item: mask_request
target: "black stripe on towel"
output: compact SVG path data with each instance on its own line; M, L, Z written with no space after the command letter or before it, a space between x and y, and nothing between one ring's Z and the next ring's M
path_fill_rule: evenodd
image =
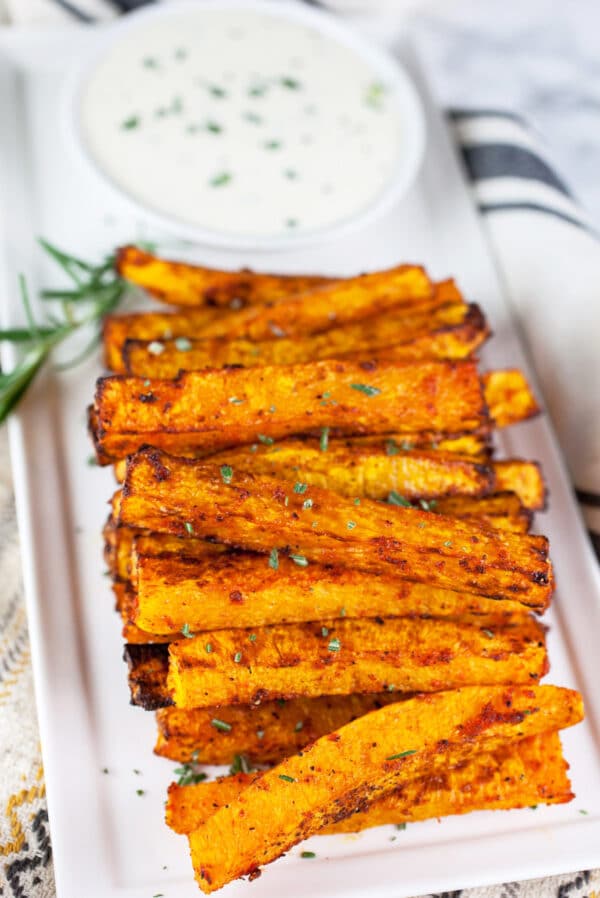
M502 118L517 122L524 126L526 125L526 120L519 114L509 110L503 109L481 108L477 109L473 108L455 108L448 110L448 115L452 120L457 121L462 119L481 118Z
M537 212L549 215L571 224L596 237L600 236L591 228L579 219L575 217L552 208L541 204L530 202L506 201L508 202L486 203L481 203L477 206L482 213L509 211L530 211Z
M53 0L54 3L79 21L88 24L94 23L96 21L94 17L82 10L73 3L68 0Z
M503 143L487 143L483 144L463 146L461 150L472 181L504 177L511 177L541 182L554 188L567 197L571 197L570 191L564 183L548 165L540 157L530 150L513 144Z
M588 506L600 508L600 494L576 488L575 492L578 499L581 503Z

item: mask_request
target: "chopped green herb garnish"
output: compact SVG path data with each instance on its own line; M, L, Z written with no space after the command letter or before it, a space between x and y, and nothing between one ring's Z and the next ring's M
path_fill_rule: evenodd
M339 638L335 637L330 640L328 646L328 650L332 652L336 652L340 651L341 645Z
M223 88L218 85L212 84L208 86L208 90L211 95L212 96L219 99L227 98L227 91Z
M443 544L445 547L450 548L452 547L452 543L450 540L446 540Z
M242 653L238 651L239 652L236 652L233 658L234 663L240 663L242 659Z
M213 177L209 182L210 186L214 187L218 187L226 185L232 180L232 174L225 172L221 172Z
M392 760L399 759L410 756L416 753L416 750L407 750L387 757L386 760Z
M305 493L308 487L308 484L300 482L296 482L294 486L294 492L298 494L302 494Z
M274 570L278 570L279 565L279 561L278 552L277 548L273 548L270 553L269 557L269 561L268 563L270 568Z
M106 767L105 766L102 770L103 775L104 774L108 774L109 772L108 768Z
M141 789L137 789L136 791L136 795L141 796L142 796L145 794L145 790Z
M313 500L309 498L306 498L303 503L303 507L305 510L313 507Z
M152 341L148 344L147 351L151 354L157 356L162 354L165 350L164 344L159 341Z
M263 120L261 116L254 112L250 111L243 114L245 120L254 124L260 124Z
M388 495L387 502L392 505L404 507L412 507L410 501L395 491L391 491Z
M385 444L386 454L389 456L393 456L399 453L399 447L394 439L388 439Z
M245 400L235 397L229 397L228 402L234 405L238 405L243 404Z
M426 524L426 523L421 521L417 523L417 527L420 529L425 529L427 525Z
M321 630L321 634L323 637L327 637L329 633L328 627L322 626Z
M340 610L340 617L345 617L347 612L345 607L342 607Z
M359 383L351 383L351 388L355 390L363 393L367 396L372 397L379 395L382 391L378 388L370 385Z
M396 831L397 830L402 831L406 830L406 823L398 823L400 824L395 824Z
M579 809L579 813L582 815L588 815L589 813L587 810L583 809Z
M285 177L290 180L295 180L298 178L298 174L296 170L292 169L286 169L284 172Z
M150 69L154 69L158 68L158 61L153 57L145 57L142 62L142 65L146 68Z
M242 754L234 754L234 759L229 771L231 775L242 773L246 774L251 772L252 768L246 756Z
M148 387L149 386L151 382L150 379L145 379L143 382L144 387Z
M87 459L87 465L90 466L96 466L99 464L95 455L89 455Z
M272 140L265 141L263 145L264 148L270 150L276 150L281 148L282 144L281 140L271 139Z
M207 773L196 771L192 764L185 763L174 769L174 775L178 776L177 785L182 786L198 783L204 781L207 777Z
M256 731L256 735L259 740L262 740L264 736L265 731L261 729L260 729Z
M381 108L386 90L385 85L380 82L372 82L368 87L365 96L365 104L373 108L377 109Z
M220 467L221 474L224 484L230 484L232 480L233 476L233 470L231 466L225 464Z
M400 443L400 448L404 451L409 451L413 448L413 444L409 441L405 440Z
M205 649L206 653L212 653L213 649L212 644L209 642L208 641L205 645Z
M292 90L296 90L300 89L301 85L299 81L293 77L287 76L283 76L280 80L281 85L286 88Z
M213 718L211 721L211 725L218 730L222 732L230 732L232 728L232 725L228 723L217 718Z
M253 633L249 634L248 638L250 642L255 642L257 638L257 634L256 633Z
M297 554L290 554L290 559L296 564L301 567L308 567L308 561L305 556Z
M193 535L195 531L194 530L193 526L190 521L186 521L184 524L185 529L188 534Z
M306 851L306 850L301 852L301 858L307 859L311 859L316 857L316 853L311 851Z
M204 125L204 129L210 133L217 134L221 133L223 131L223 127L218 123L212 120L208 120Z
M483 627L482 631L484 635L491 639L494 638L494 632L488 629L484 628Z
M388 684L387 689L387 691L392 692L394 692L396 688L394 684Z
M294 727L295 732L299 732L303 729L304 723L303 721L298 721L295 725L295 729Z
M432 511L437 504L437 500L431 500L419 499L419 503L422 509L426 511Z
M294 218L288 218L285 223L288 228L294 228L298 226L298 219Z
M283 774L279 774L279 778L287 782L293 783L298 781L296 779L290 776Z
M354 529L356 526L356 522L350 520L348 521L347 522L347 528L350 530Z
M250 87L248 91L248 95L252 97L260 97L264 96L267 91L267 86L264 84L256 84Z
M175 346L178 351L186 352L191 350L192 346L191 342L188 338L184 337L177 337L174 342L175 342Z
M262 434L258 434L257 437L259 441L265 445L273 445L274 441L274 439L273 438Z
M320 450L324 452L328 450L329 427L323 427L321 431L320 442Z
M126 119L122 122L121 127L124 130L132 130L138 128L141 122L141 120L139 116L134 115Z
M188 623L185 623L182 628L181 631L184 637L188 638L192 638L195 636L194 635L191 631Z
M356 497L353 501L354 506L358 506L362 503L361 502L360 498Z

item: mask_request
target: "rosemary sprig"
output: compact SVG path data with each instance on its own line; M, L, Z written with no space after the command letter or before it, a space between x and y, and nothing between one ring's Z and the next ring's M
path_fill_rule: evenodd
M94 265L64 252L45 240L40 240L40 244L46 253L57 263L73 284L71 289L45 290L40 294L43 301L59 303L60 315L47 314L42 322L36 321L32 312L25 279L20 275L19 286L28 326L0 330L0 342L19 344L22 349L19 360L11 372L0 372L0 424L8 417L51 356L52 351L81 328L88 327L94 332L92 338L82 351L67 362L57 366L61 370L77 364L93 350L100 338L99 325L103 318L117 307L123 298L126 288L125 282L115 273L113 257L108 257L99 265Z

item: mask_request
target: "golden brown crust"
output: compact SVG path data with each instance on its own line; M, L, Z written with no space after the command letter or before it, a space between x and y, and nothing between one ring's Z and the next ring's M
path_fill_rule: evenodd
M199 886L206 892L210 892L243 875L255 875L259 867L279 857L297 843L422 775L436 775L480 752L495 751L504 744L574 724L582 719L581 697L574 691L546 685L542 687L473 687L418 697L377 710L314 742L297 755L287 758L247 787L240 796L218 811L189 836L192 861Z
M119 523L182 536L193 535L268 554L278 546L284 554L300 555L311 561L379 572L394 571L398 578L491 597L515 599L537 608L545 608L553 586L546 538L482 529L472 523L414 509L391 506L365 499L359 505L330 491L311 486L300 495L280 481L236 471L226 483L219 468L199 462L170 456L153 449L145 449L130 458L121 503ZM307 498L313 505L306 507Z
M496 426L502 428L528 419L540 413L540 408L525 375L519 369L507 369L487 372L482 375L486 399Z
M505 745L492 752L484 752L434 775L427 774L406 783L349 816L319 831L319 835L354 832L386 824L400 824L474 811L529 807L538 804L556 804L570 801L573 797L558 733L545 733ZM247 786L257 778L255 773L241 773L208 782L182 786L170 784L166 809L166 824L179 834L188 834L198 828L221 807L238 798ZM176 709L166 709L163 714L176 713Z

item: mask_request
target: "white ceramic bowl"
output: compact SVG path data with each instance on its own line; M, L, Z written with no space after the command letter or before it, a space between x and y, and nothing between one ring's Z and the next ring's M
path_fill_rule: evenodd
M357 32L341 23L331 15L303 4L269 0L172 0L142 8L99 30L89 49L86 45L86 58L76 66L67 82L65 96L65 119L69 142L91 171L139 216L150 225L202 245L226 249L282 250L319 243L362 228L393 206L409 188L417 173L423 156L425 143L425 122L421 101L407 73L386 51L363 40ZM320 228L291 231L268 236L231 233L198 226L152 207L119 185L92 154L84 137L82 122L82 107L85 90L96 68L110 51L126 34L131 38L131 32L184 12L210 10L215 8L258 12L310 27L354 53L372 69L374 76L385 83L387 96L395 106L399 116L406 126L397 160L389 180L373 201L351 215Z

